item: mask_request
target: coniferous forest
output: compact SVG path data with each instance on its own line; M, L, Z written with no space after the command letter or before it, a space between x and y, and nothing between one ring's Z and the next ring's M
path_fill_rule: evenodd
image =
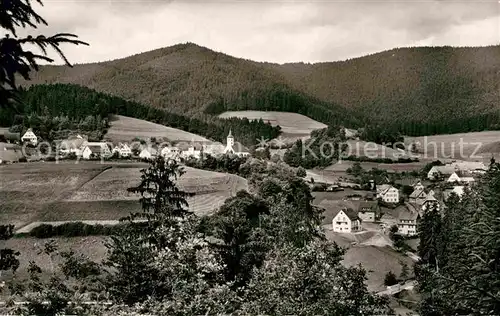
M78 84L129 100L192 118L218 114L228 110L265 110L298 112L328 125L342 125L353 128L372 126L385 130L386 134L417 136L435 134L477 131L500 128L499 100L500 46L458 48L450 47L430 47L400 48L344 61L312 64L294 63L281 65L268 63L261 63L236 58L190 43L160 49L108 62L76 65L72 68L61 66L45 66L33 75L33 80L21 84L68 83Z
M172 113L162 109L152 107L133 101L127 101L115 96L97 92L91 89L76 85L62 84L55 84L51 85L36 85L20 92L21 101L16 108L8 107L0 108L0 125L9 126L19 124L32 125L33 120L28 119L34 117L63 117L66 121L77 120L84 120L90 116L106 118L110 114L118 114L146 120L194 133L219 141L225 140L230 128L236 135L241 135L238 140L245 144L254 144L261 136L271 139L279 136L279 128L271 126L261 120L253 121L246 119L234 118L222 120L208 115L193 117Z

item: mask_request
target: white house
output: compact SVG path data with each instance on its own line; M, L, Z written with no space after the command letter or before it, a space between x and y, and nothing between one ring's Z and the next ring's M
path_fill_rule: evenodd
M398 231L401 235L412 236L416 235L417 233L417 226L420 214L417 212L413 212L409 210L406 208L402 208L401 211L398 216L398 221L397 225L398 227Z
M399 190L392 186L387 184L377 186L377 200L379 197L383 201L387 203L398 203L399 201Z
M21 138L21 141L24 142L29 143L34 146L36 146L38 143L38 139L36 135L34 133L30 127Z
M194 146L190 146L188 149L182 152L182 157L187 158L194 158L198 159L201 157L202 153L202 151L200 150L196 150Z
M439 178L439 176L443 176L446 178L452 175L456 170L453 166L433 166L429 171L427 175L428 179L435 180Z
M454 172L447 180L447 182L454 183L452 182L456 182L471 183L475 181L476 180L472 177L467 177L463 176L461 177L459 172Z
M139 158L149 160L154 158L157 154L157 150L153 148L143 148L139 154Z
M118 146L114 147L113 149L113 153L119 153L117 154L121 157L127 158L125 157L131 157L132 153L132 151L130 147L126 144L122 143L119 143Z
M182 152L181 151L178 147L165 147L161 150L161 154L164 158L168 159L179 160Z
M234 154L243 157L251 155L248 151L244 146L239 143L235 143L234 138L230 130L228 135L227 138L226 148L224 150L224 154Z
M351 209L345 208L341 208L338 212L334 217L332 221L332 228L334 232L348 233L360 231L361 229L361 221L355 211Z
M103 142L85 142L85 144L81 153L82 153L82 157L85 159L97 158L101 157L105 158L109 158L112 154L107 144Z

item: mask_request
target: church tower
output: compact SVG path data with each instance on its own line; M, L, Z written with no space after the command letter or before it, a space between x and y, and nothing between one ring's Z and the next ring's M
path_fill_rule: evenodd
M224 152L225 153L234 153L233 144L234 146L234 138L230 129L228 136L227 137L227 141L226 148Z

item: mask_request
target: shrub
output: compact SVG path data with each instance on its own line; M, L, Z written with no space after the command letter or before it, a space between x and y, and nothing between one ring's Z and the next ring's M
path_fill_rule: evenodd
M30 231L28 235L32 237L39 238L50 238L58 236L69 237L97 236L100 235L111 235L116 233L125 226L129 224L121 224L113 226L106 226L98 224L95 225L85 224L81 222L72 222L54 226L49 224L43 224L34 228Z
M395 274L391 271L389 271L385 276L384 281L384 285L389 286L390 286L394 285L398 283L398 281Z

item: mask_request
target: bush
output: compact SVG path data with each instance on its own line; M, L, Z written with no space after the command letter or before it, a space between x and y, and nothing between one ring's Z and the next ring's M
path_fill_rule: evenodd
M304 168L300 167L297 170L296 175L301 178L302 178L306 177L307 173L306 175L306 170Z
M312 188L312 191L315 192L323 192L327 190L328 186L326 183L315 183Z
M25 157L21 157L20 159L19 157L19 162L27 162L27 158Z
M395 274L391 271L390 271L385 275L384 284L386 286L390 286L394 285L398 283L398 281Z
M98 224L94 225L85 224L81 222L71 222L58 225L43 224L34 228L30 231L28 235L32 237L39 238L50 238L59 236L64 237L74 237L95 236L99 236L112 235L118 232L123 226L128 224L121 224L114 226L106 226Z

